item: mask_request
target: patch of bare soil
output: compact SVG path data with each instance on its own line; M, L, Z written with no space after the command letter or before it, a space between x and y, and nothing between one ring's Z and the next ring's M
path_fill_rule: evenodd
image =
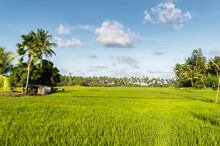
M25 94L27 93L12 92L3 92L5 93L0 93L0 96L11 97L15 97L28 96L38 96L41 94L33 94L29 93Z

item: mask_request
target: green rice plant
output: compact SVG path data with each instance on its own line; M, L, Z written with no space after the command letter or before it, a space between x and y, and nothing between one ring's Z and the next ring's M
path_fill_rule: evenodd
M59 92L45 96L23 97L0 97L0 145L96 145L174 145L220 145L220 105L214 103L216 92L210 89L198 90L193 89L183 90L172 88L124 87L114 87L110 88L102 87L59 87ZM65 88L65 92L62 92L61 88Z

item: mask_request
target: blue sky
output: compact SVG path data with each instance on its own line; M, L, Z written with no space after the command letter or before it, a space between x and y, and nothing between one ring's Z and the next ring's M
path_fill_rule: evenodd
M50 58L58 68L62 74L70 74L80 76L113 76L118 77L143 76L167 78L174 77L173 68L176 63L183 63L185 58L189 57L193 49L202 48L204 55L209 58L220 54L220 45L219 41L220 35L220 9L219 11L220 1L216 0L209 1L201 0L175 0L171 1L159 0L71 0L18 0L0 0L0 46L5 47L16 54L16 44L21 42L21 34L28 34L31 30L36 31L41 28L49 32L53 37L53 42L58 43L59 48L53 48L57 55Z

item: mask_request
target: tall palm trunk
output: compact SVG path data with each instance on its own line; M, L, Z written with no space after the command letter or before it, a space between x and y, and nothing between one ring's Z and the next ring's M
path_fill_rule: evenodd
M40 68L42 68L42 53L40 56Z
M219 92L220 80L220 79L219 77L218 86L217 92L216 99L215 103L217 103L218 96Z
M191 85L193 88L193 78L191 78Z
M28 71L26 84L26 88L25 91L26 89L25 93L28 93L28 89L29 77L31 64L31 57L30 53L31 55L31 50L29 50L29 52L28 59L29 57L28 64L28 68L27 69Z

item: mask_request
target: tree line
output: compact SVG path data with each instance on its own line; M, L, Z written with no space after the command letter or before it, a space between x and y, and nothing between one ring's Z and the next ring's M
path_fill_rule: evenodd
M61 80L59 84L57 85L62 86L77 86L75 85L84 86L98 86L106 87L125 86L146 86L159 87L163 87L174 86L176 83L174 78L170 79L151 78L147 77L144 76L140 78L138 77L129 77L131 78L125 77L118 78L114 77L103 76L97 77L88 77L76 76L72 76L70 73L69 76L61 76Z
M201 48L193 50L191 56L186 59L185 58L185 63L181 64L177 63L175 66L174 70L176 77L177 86L180 87L186 87L205 88L210 87L215 89L216 87L217 89L219 78L220 62L220 58L219 56L215 56L215 57L210 59L207 61L206 57L203 55L202 50Z

